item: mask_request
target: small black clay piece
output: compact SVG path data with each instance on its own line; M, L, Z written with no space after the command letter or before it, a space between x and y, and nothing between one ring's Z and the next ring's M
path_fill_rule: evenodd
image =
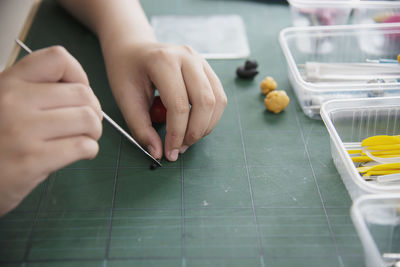
M246 60L244 67L246 69L244 70L257 69L258 65L257 61L253 60Z
M244 66L241 66L237 68L236 73L239 78L246 79L252 79L259 73L257 70L258 65L257 61L253 60L246 60Z
M154 170L158 168L160 166L155 162L153 161L150 166L150 170ZM159 161L158 159L157 161Z
M241 66L242 67L238 67L236 72L238 77L245 79L252 79L259 73L256 69L252 69L246 70L245 67Z
M152 162L150 166L150 170L153 170L157 169L158 165L154 162Z

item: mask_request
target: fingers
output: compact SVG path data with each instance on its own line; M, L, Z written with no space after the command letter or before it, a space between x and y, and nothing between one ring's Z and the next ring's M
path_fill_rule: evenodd
M22 79L29 82L63 82L82 83L89 86L89 84L87 76L82 67L74 57L68 53L66 49L60 46L55 46L39 50L38 50L26 56L16 63L11 71L13 72Z
M148 152L156 159L158 159L158 160L162 158L163 151L162 146L162 142L158 134L155 129L151 126L147 127L145 127L138 130L137 133L139 142L140 142L146 146Z
M27 56L10 68L0 73L0 165L3 194L0 212L4 212L4 207L11 208L22 200L34 187L51 173L77 160L94 158L98 152L99 148L97 141L101 137L102 127L101 121L102 117L100 104L90 88L85 72L76 60L62 48L57 47L44 49Z
M94 110L100 119L102 119L102 112L99 100L97 98L90 87L86 85L78 83L36 83L38 84L26 85L27 86L31 86L30 90L24 90L23 96L34 108L38 108L40 110L45 110L69 107L74 107L89 106Z
M165 145L165 154L168 160L172 161L176 161L180 150L182 146L186 131L189 115L190 107L185 85L183 79L179 66L180 65L169 64L165 62L160 62L156 71L150 72L150 77L151 79L159 90L160 96L164 105L167 109Z
M207 62L203 58L203 65L204 71L208 78L211 85L211 87L213 91L215 99L214 111L207 129L205 135L207 135L215 128L221 117L227 104L227 97L225 93L222 85L219 79L215 73L211 68Z
M71 107L41 111L35 116L34 127L29 127L31 130L29 138L36 140L41 140L41 144L40 149L33 150L32 153L37 153L35 158L40 161L41 169L44 175L48 174L81 159L93 159L97 154L99 150L99 146L97 142L101 136L102 132L102 126L101 121L95 111L89 106Z
M157 159L161 159L163 152L162 146L162 142L157 132L152 126L151 120L148 112L149 108L149 105L146 97L141 95L139 91L130 90L126 90L125 99L135 99L137 100L133 106L130 101L119 101L119 105L127 123L133 135L138 142L145 147L152 156Z
M168 160L175 161L178 156L178 152L184 153L187 148L212 131L221 117L227 101L223 88L218 78L206 61L189 47L185 46L180 48L179 52L180 62L170 58L177 56L168 54L168 52L159 55L164 60L157 60L156 67L150 68L150 78L159 90L160 96L167 110L167 131L165 139L165 154Z
M70 164L76 161L84 159L93 159L97 154L99 150L99 146L97 142L93 139L83 135L66 138L50 140L45 142L42 147L39 157L41 160L40 164L43 164L43 168L47 174L53 172Z
M97 140L100 138L102 131L102 123L95 111L91 108L87 106L83 106L81 107L71 107L44 111L36 117L36 127L34 128L36 132L30 134L35 134L43 140L48 140L57 139L74 136L83 135L90 137L92 139Z
M214 113L216 99L215 98L214 93L209 80L205 73L202 65L202 61L198 60L199 61L189 61L183 62L184 66L182 69L183 76L188 94L190 102L192 105L187 129L182 147L180 148L180 152L184 153L187 148L196 142L205 135L209 127L211 119Z

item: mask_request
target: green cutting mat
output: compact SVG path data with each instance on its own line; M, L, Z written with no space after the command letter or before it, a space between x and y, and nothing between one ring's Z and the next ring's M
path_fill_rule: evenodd
M143 0L142 4L148 15L179 14L193 15L216 14L240 14L244 19L251 49L251 57L259 60L261 73L252 82L235 79L235 70L244 60L210 62L223 83L229 102L221 121L213 133L192 147L175 163L163 162L164 167L155 171L149 171L149 161L106 123L100 143L100 153L95 160L78 162L53 174L29 195L17 209L0 219L0 266L149 266L308 266L364 266L362 248L349 216L351 201L332 162L328 134L322 122L309 119L302 113L287 78L286 64L278 43L278 33L282 28L290 26L290 10L285 3L271 1L207 0ZM124 123L110 92L100 49L96 38L52 1L45 1L39 11L26 42L33 50L56 44L62 44L81 62L88 74L92 85L106 112L119 123ZM285 89L292 100L285 112L275 115L265 111L258 84L267 74L276 78L280 89Z

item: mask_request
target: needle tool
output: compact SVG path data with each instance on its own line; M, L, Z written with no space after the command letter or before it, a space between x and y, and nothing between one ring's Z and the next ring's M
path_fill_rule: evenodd
M111 124L118 132L126 138L133 144L137 147L150 158L152 159L154 163L155 163L161 167L161 163L152 156L142 147L141 147L139 143L121 127L113 120L103 111L102 110L102 114L105 120ZM16 43L28 53L32 53L32 50L28 47L21 41L19 39L15 39Z

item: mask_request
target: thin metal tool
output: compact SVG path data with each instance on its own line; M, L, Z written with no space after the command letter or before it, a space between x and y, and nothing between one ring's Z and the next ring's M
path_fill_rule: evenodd
M113 120L103 111L102 110L102 114L105 119L121 134L126 137L129 141L135 145L141 150L156 163L161 167L162 167L162 164L147 152L144 148L140 146L140 144L123 129Z
M121 134L125 137L132 143L137 147L144 153L149 157L156 163L161 167L162 167L161 163L157 160L149 153L131 136L121 127L113 120L103 111L102 110L102 114L106 121L107 121ZM32 50L24 44L21 40L17 39L16 38L16 43L28 53L32 53Z

